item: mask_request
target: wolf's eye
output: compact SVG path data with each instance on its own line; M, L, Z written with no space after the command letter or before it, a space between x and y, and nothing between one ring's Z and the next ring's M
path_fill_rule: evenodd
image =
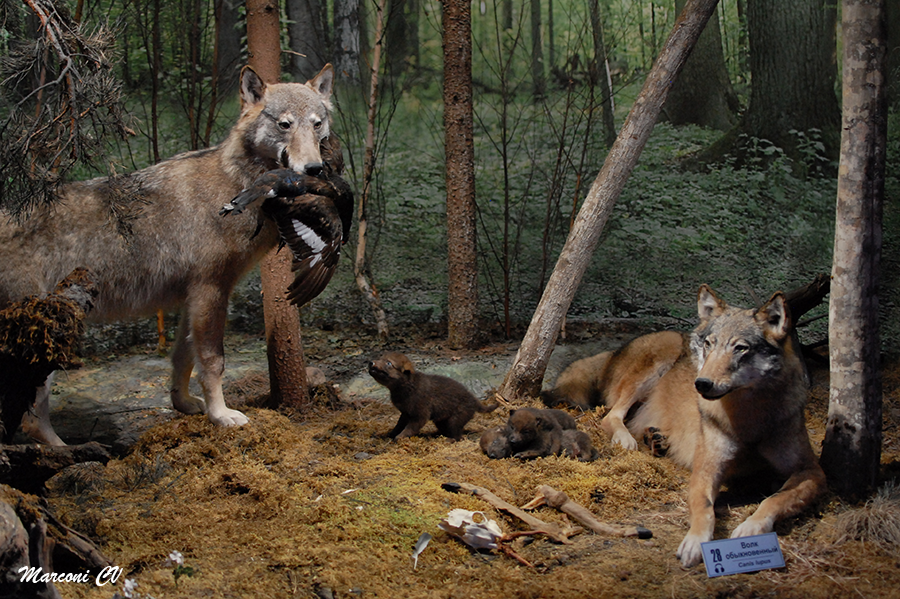
M744 353L748 351L749 351L749 346L745 344L741 343L739 343L734 346L734 352L735 354Z
M389 361L386 362L386 367L389 368L393 367L392 363Z
M318 121L313 124L314 129L317 130L317 131L321 129L323 125L323 121Z
M292 123L289 121L284 120L286 121L282 121L278 122L278 126L283 130L287 130L291 128Z
M711 348L712 344L712 343L709 338L705 338L704 341L704 348L708 350L709 349Z

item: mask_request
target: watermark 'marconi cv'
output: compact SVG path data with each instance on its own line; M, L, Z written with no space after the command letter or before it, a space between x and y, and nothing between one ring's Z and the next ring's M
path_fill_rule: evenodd
M64 582L83 583L88 583L93 581L96 586L104 586L109 583L116 584L123 571L121 567L115 566L108 566L99 572L96 576L92 576L89 570L79 573L67 573L43 572L41 567L34 567L22 566L17 572L22 575L20 582L45 583L60 583Z

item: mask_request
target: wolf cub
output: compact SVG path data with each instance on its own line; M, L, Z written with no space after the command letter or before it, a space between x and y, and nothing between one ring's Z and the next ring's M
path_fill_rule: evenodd
M480 401L460 383L448 377L417 372L411 361L404 354L397 352L388 352L379 359L369 363L368 371L375 381L389 389L391 401L401 414L397 424L388 434L391 439L415 436L429 420L433 421L439 433L455 440L459 440L466 425L476 412L488 413L497 408L497 403L486 404Z

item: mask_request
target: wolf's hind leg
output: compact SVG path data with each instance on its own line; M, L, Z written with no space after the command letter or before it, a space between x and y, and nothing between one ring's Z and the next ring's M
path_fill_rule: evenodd
M171 399L174 409L185 414L198 414L207 412L207 407L203 399L191 395L189 389L190 380L194 365L194 354L193 341L190 329L190 319L187 309L183 309L176 335L176 339L172 354L172 361L173 367L171 383Z
M47 445L60 446L66 445L55 432L50 421L50 415L49 398L54 375L52 372L47 378L43 386L37 388L33 411L26 411L21 420L22 430L34 440Z

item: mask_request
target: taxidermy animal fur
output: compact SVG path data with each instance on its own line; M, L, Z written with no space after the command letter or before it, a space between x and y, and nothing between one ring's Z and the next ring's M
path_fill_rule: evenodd
M218 211L264 172L281 167L308 175L310 191L328 196L327 182L316 178L323 170L320 146L329 136L333 68L329 65L306 84L286 83L266 85L250 67L241 74L241 115L225 141L214 148L185 153L131 174L68 184L60 189L58 203L38 208L21 224L2 218L0 235L0 305L52 290L55 284L78 266L90 267L99 292L90 319L113 320L152 314L158 309L183 307L172 359L171 401L175 409L186 414L206 413L213 423L227 427L247 423L247 416L226 406L222 390L224 328L229 297L237 281L279 241L276 223L264 218L221 218ZM22 424L34 438L49 443L63 444L49 424L48 383L35 402L36 417ZM190 395L188 385L195 360L205 400ZM261 202L250 209L259 212Z
M739 309L724 302L705 284L699 290L697 302L700 323L690 335L685 335L686 348L667 370L677 344L673 338L650 335L628 344L633 349L660 341L661 348L638 351L635 358L618 364L621 380L632 381L633 396L618 396L622 406L630 406L645 398L628 426L636 436L649 429L653 436L662 435L668 441L667 457L692 470L688 492L691 528L676 552L684 568L694 566L702 560L701 544L712 539L715 522L714 505L722 483L732 477L757 473L761 464L784 482L779 491L762 501L757 510L731 533L735 538L771 532L776 522L805 510L826 488L826 480L810 444L805 418L808 379L786 298L780 291L759 309Z
M486 404L479 401L463 385L448 377L417 372L410 360L403 354L396 352L388 352L379 359L369 363L368 373L380 384L389 389L391 401L401 414L397 424L388 434L391 439L415 436L429 420L433 421L439 433L459 441L465 426L477 412L487 413L497 408L497 403Z

